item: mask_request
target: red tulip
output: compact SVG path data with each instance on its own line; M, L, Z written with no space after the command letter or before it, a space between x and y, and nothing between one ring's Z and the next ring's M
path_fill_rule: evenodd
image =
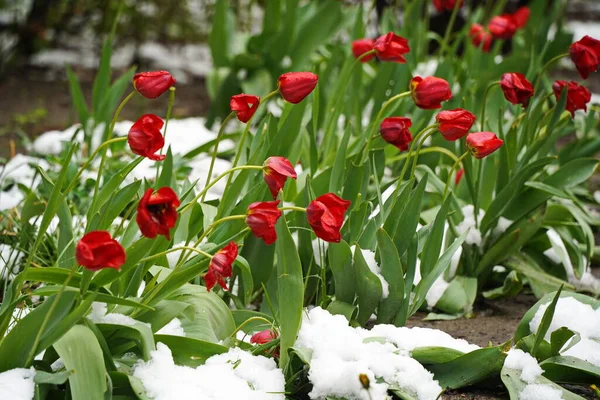
M258 96L243 94L239 94L231 97L230 102L230 107L231 111L236 112L237 117L240 122L246 123L250 120L256 111L260 102L260 97Z
M383 61L389 61L401 63L405 63L406 61L404 57L410 50L408 42L406 39L394 34L392 31L387 34L379 37L376 41L374 46L378 58Z
M458 186L464 174L464 168L460 168L456 173L455 178L455 185Z
M288 177L294 179L298 178L296 172L290 162L283 157L274 156L267 158L263 165L264 179L269 188L274 199L276 199L280 190L282 190Z
M133 80L134 88L143 96L150 99L153 99L158 97L166 91L176 83L176 81L168 71L153 71L151 72L146 72L135 74Z
M590 73L596 71L600 65L600 41L586 35L580 40L574 43L570 47L569 54L577 69L582 79L587 79Z
M230 242L230 243L217 252L212 258L209 264L208 270L204 277L207 290L209 291L218 283L224 290L228 290L228 288L225 279L231 277L232 273L232 265L238 254L238 245L234 242Z
M289 72L281 75L278 80L279 91L284 99L289 102L295 104L299 103L313 91L317 84L318 80L318 76L313 73L307 72Z
M356 40L352 42L352 51L355 58L359 58L362 55L374 49L375 41L374 39L366 39L362 39ZM360 60L360 62L365 63L370 61L376 56L373 54L365 57Z
M487 52L491 50L493 39L492 35L482 26L478 24L472 24L470 30L469 35L474 46L478 48L481 47L482 51Z
M160 131L164 125L164 121L159 117L153 114L145 114L136 121L129 131L128 136L128 143L133 153L138 155L143 156L155 161L160 161L164 160L166 156L164 155L154 154L164 146L164 138Z
M175 226L178 218L177 208L181 203L175 192L170 187L161 187L155 194L153 189L148 189L140 201L138 206L136 220L143 236L150 238L154 238L158 235L163 235L170 241L170 229Z
M533 86L526 78L523 74L514 72L516 73L507 73L503 74L500 85L506 99L513 104L522 104L523 108L527 106L530 98L534 95L534 90Z
M448 11L452 11L454 8L457 2L457 0L433 0L433 4L437 11L439 12ZM459 7L463 7L464 0L460 0L460 3Z
M253 234L263 240L265 244L269 245L275 242L277 238L275 227L277 221L283 213L277 208L280 202L281 201L277 200L276 201L256 202L249 205L246 215L246 223L250 228Z
M474 123L476 118L474 114L466 110L458 108L458 109L442 111L435 117L438 124L438 128L444 138L449 141L454 141L466 136Z
M525 27L529 19L530 15L530 9L526 6L522 6L516 11L512 14L512 17L514 22L518 29Z
M503 140L499 139L494 133L490 132L478 132L467 135L466 141L467 147L474 157L480 159L492 153L501 147L503 143Z
M414 101L417 106L423 109L434 109L441 108L441 102L449 100L452 96L452 95L449 83L443 79L435 77L429 77L423 78L416 76L410 80L410 90Z
M119 242L113 239L108 231L91 231L83 236L76 247L76 259L79 264L92 271L96 271L105 268L113 268L118 270L125 262L126 256L125 251Z
M567 87L567 100L565 109L569 111L574 118L575 111L581 109L587 112L587 104L591 99L591 94L587 88L578 84L578 83L574 81L569 82L558 80L553 85L553 91L557 100L560 98L563 88Z
M410 142L412 141L412 136L408 128L413 124L409 118L401 117L388 117L383 120L380 126L380 134L385 141L397 147L399 150L404 151L408 150Z
M344 200L332 193L328 193L318 197L309 204L306 210L308 222L316 235L324 241L338 243L341 239L340 230L344 221L344 215L350 205L350 201Z
M277 338L278 336L276 332L270 329L255 333L250 339L250 343L256 344L260 345L268 343Z
M492 35L496 39L509 39L513 37L518 27L512 15L504 14L505 15L496 16L491 19L488 25L488 29Z

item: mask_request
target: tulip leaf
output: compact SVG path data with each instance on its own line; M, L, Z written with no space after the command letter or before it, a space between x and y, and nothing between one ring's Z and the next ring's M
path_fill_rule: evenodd
M382 297L382 284L378 277L372 272L364 258L360 247L356 244L354 254L354 267L355 273L358 308L357 322L364 326L377 307Z
M404 291L405 287L404 274L399 255L393 242L389 236L381 227L377 232L377 245L381 268L381 273L389 285L389 294L386 299L382 299L379 305L377 316L377 323L393 323L395 317L400 310L403 302L406 301Z
M552 381L585 384L590 384L597 383L600 378L600 367L578 358L570 356L555 356L544 360L540 365L544 370L544 376Z
M329 265L333 275L336 300L350 304L353 304L356 291L356 284L352 252L348 244L343 240L339 243L330 243L328 250L328 255Z
M172 353L175 363L179 365L183 365L191 367L196 367L204 364L209 357L227 352L228 348L219 344L209 342L187 337L164 335L156 335L157 342L163 343L168 346Z

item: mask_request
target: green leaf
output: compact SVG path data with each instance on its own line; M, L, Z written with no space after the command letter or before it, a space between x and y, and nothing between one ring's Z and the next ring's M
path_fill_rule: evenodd
M154 307L154 310L143 313L136 317L139 321L150 324L153 332L156 332L166 325L181 314L189 314L190 319L194 319L193 307L189 303L173 300L163 300ZM186 311L192 311L191 313Z
M90 329L82 325L75 325L59 340L54 344L54 348L64 363L67 370L74 371L69 378L70 393L73 400L104 400L104 394L107 389L106 381L105 377L107 373L105 367L101 348L96 338Z
M233 27L233 17L227 0L217 0L214 6L214 14L212 20L212 29L209 38L209 43L211 50L212 57L215 67L223 67L229 65L231 54L231 44L235 34Z
M74 372L73 370L67 370L59 372L53 373L46 372L44 371L36 370L34 377L34 382L39 385L43 384L47 384L60 385L64 384L67 380Z
M366 323L377 307L382 297L382 285L380 279L370 269L365 260L360 247L356 245L354 253L354 264L356 284L357 291L358 311L357 321L362 325Z
M86 103L85 98L82 91L81 86L77 77L69 66L65 65L67 76L69 82L69 86L71 97L72 102L78 115L80 122L84 128L89 117L89 112Z
M345 180L344 177L344 173L346 170L346 151L348 144L349 139L351 135L352 130L350 124L348 124L344 132L344 135L342 141L338 147L336 157L332 169L329 186L329 192L337 194L341 194L342 185Z
M570 339L576 336L572 342L579 342L578 334L572 331L566 327L562 327L551 333L551 342L550 340L551 348L551 352L553 356L559 356L561 350ZM575 343L571 343L571 347L572 345Z
M544 370L544 376L553 381L574 384L590 384L597 383L600 378L600 367L585 361L579 358L568 356L557 356L546 359L539 364Z
M102 208L98 213L94 214L90 222L87 231L104 230L108 229L117 216L135 199L142 182L141 180L137 180L126 186L113 195L113 196Z
M461 351L454 349L442 347L432 346L430 347L422 347L414 348L411 352L411 357L418 361L420 363L425 365L432 364L439 364L451 361L466 354Z
M173 155L171 150L171 146L169 146L167 152L165 160L161 162L162 168L161 173L155 187L159 188L166 186L171 187L171 184L173 176Z
M412 191L408 200L408 204L404 208L394 231L386 230L390 235L394 242L398 250L398 254L402 257L406 250L410 244L411 240L415 233L419 220L423 201L422 201L428 179L428 175L424 175L422 179L419 182L416 188ZM388 218L392 218L393 210ZM398 203L399 199L395 201Z
M330 314L337 315L343 315L349 322L355 319L357 315L358 308L351 304L337 300L334 300L328 305L327 310Z
M388 234L381 228L377 230L377 247L378 247L381 270L381 274L389 284L389 294L386 299L382 299L379 305L377 316L377 323L392 323L405 300L404 286L405 288L404 273L399 256L395 246Z
M554 314L558 300L562 291L562 285L556 293L552 301L545 311L540 324L538 330L535 335L535 340L531 353L535 358L538 349L548 330L551 324Z
M151 359L151 352L156 349L153 334L151 328L142 322L136 322L131 325L125 325L105 323L96 323L96 324L106 339L113 354L123 354L133 348L126 342L133 341L141 351L143 359L147 361ZM127 341L124 343L123 339Z
M297 250L286 222L284 218L280 218L276 225L276 230L278 239L276 243L277 267L277 296L279 305L280 341L281 350L280 367L284 369L289 360L288 349L292 347L295 342L300 326L302 316L304 291L302 267Z
M331 243L328 248L328 255L329 265L333 275L336 299L349 304L353 304L356 291L356 283L354 271L354 266L352 260L352 253L350 248L346 242L342 240L340 243Z
M445 229L445 224L450 204L450 196L448 196L437 213L435 220L429 232L430 232L424 246L421 258L421 273L423 276L432 271L439 256Z
M508 390L510 395L510 400L518 400L522 397L520 395L527 385L527 383L521 380L521 371L508 368L502 368L501 373L501 377L502 381ZM573 393L565 389L546 378L542 376L535 379L535 384L548 385L561 392L562 399L567 400L584 400L584 398Z
M163 343L169 347L173 355L173 358L176 364L192 367L203 365L208 358L214 355L226 353L229 349L226 347L221 345L187 337L164 335L156 335L157 342Z

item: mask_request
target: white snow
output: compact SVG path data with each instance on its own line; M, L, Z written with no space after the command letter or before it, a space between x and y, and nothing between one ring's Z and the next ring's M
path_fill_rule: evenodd
M155 400L196 400L200 394L204 400L238 399L255 400L284 400L285 383L282 371L277 368L274 361L263 356L254 356L238 348L233 348L227 353L210 357L204 365L194 368L175 365L170 348L162 343L157 343L157 350L152 352L152 361L139 363L135 368L133 375L141 380L149 396Z
M416 396L420 400L436 399L442 389L430 373L419 363L410 357L410 353L415 347L430 346L447 346L463 351L475 350L477 346L469 345L466 341L453 339L445 333L431 329L419 328L400 328L389 325L377 325L370 331L365 329L350 327L347 320L341 315L332 315L318 306L305 314L295 347L310 350L312 357L310 364L309 378L314 387L309 394L311 399L322 399L328 396L344 397L350 399L379 400L386 399L386 391L390 385L396 385ZM371 384L369 394L361 385L358 378L361 373L368 376Z
M562 400L562 392L559 390L549 385L536 383L537 379L542 376L543 370L539 365L536 359L529 354L521 350L512 348L508 353L504 363L504 367L522 372L519 378L527 384L523 390L519 394L519 400Z
M562 327L566 327L580 334L581 340L566 351L561 351L561 355L572 356L582 359L600 367L600 310L594 310L590 305L582 303L572 297L562 297L558 300L553 319L546 334L545 339L549 341L552 332ZM540 326L543 315L550 303L540 306L529 325L531 332L536 333Z
M113 324L117 325L132 326L138 323L143 323L123 314L115 313L107 313L107 306L105 303L95 302L92 305L91 313L87 317L88 319L95 323Z
M593 196L593 197L596 202L596 203L600 204L600 190L596 190L598 191L594 191Z
M76 124L62 131L48 131L38 136L28 148L28 150L44 156L49 155L59 155L63 149L65 143L70 143L74 141L82 142L84 133L80 124Z
M165 335L180 336L185 337L186 335L184 330L182 327L181 322L182 321L177 318L172 319L167 325L163 326L160 330L155 333L158 335Z
M530 384L532 385L527 385L519 395L519 400L561 400L563 399L561 391L549 385L541 384Z
M381 274L381 268L377 263L375 258L375 254L373 251L366 249L361 249L362 256L365 260L367 265L373 274L377 276L381 283L382 289L382 299L388 298L389 294L389 284ZM350 248L353 254L354 254L356 246L351 246Z
M456 232L460 235L468 230L470 230L466 237L465 242L466 244L480 246L482 242L482 235L479 229L475 228L475 211L473 205L467 205L462 207L462 211L464 218L462 222L456 226ZM481 221L485 214L483 210L479 209L478 216L478 221Z
M0 175L0 184L4 185L8 181L23 184L24 186L33 188L40 178L36 169L31 165L36 165L45 170L49 170L49 163L43 159L24 155L22 154L16 154L13 158L8 161L1 170Z
M35 386L33 379L35 373L35 369L16 368L0 373L0 392L5 400L32 400L34 396Z
M426 295L426 302L429 309L433 309L434 307L441 298L449 286L449 282L445 281L441 274L434 282L428 291Z
M21 252L8 245L4 244L0 244L0 280L12 280L16 275L19 271L19 265L22 260L25 254Z

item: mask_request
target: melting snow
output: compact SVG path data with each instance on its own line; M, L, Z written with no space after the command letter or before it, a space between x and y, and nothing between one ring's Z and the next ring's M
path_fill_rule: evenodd
M466 244L480 246L482 242L482 235L480 231L475 227L475 213L473 205L467 205L462 208L462 212L464 216L463 221L456 226L456 230L459 235L463 233L468 230L470 230L465 240ZM478 215L478 222L484 217L485 213L484 211L480 209Z
M510 349L504 363L504 367L516 370L521 371L520 379L527 384L519 395L519 400L559 400L563 399L561 391L549 385L534 383L542 374L544 370L540 367L535 358L521 350L515 349Z
M179 318L175 318L172 320L166 325L156 332L157 335L165 335L180 336L185 337L186 335L184 330L182 327L181 320L177 319Z
M113 324L117 325L132 326L138 323L143 323L123 314L115 313L107 313L107 306L105 303L95 302L92 305L92 309L91 313L87 317L88 319L95 323Z
M0 393L2 394L2 398L8 400L31 400L34 398L35 386L33 379L35 372L33 368L29 369L17 368L0 373Z

